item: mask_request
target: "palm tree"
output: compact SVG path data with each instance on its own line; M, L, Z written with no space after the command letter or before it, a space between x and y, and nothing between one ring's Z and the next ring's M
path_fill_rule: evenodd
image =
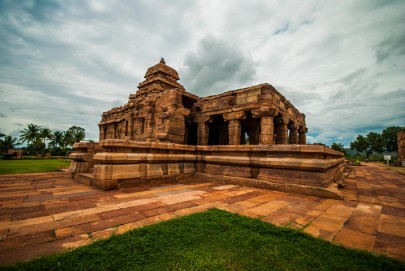
M1 149L2 152L7 153L10 149L14 149L14 147L17 143L17 138L13 138L12 136L5 136L4 139L0 139L0 143Z
M59 131L54 131L50 141L49 144L50 147L55 148L63 145L63 132Z
M72 132L68 130L69 131L65 131L63 132L62 141L62 147L65 148L68 146L70 146L74 144L75 143L74 140L75 140Z
M42 139L44 144L45 144L45 148L47 146L46 141L48 139L52 139L52 137L53 135L51 130L47 128L42 128L40 132L40 135Z
M41 130L41 126L35 125L31 123L32 124L29 124L27 128L26 128L22 131L20 131L21 135L20 136L20 140L23 142L27 142L28 144L36 142L39 140L41 140L40 135Z

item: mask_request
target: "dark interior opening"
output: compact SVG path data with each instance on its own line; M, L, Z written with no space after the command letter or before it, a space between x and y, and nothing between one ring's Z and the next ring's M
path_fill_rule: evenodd
M241 141L240 139L241 144L258 145L260 141L261 126L260 122L260 118L252 118L251 112L246 112L246 119L242 120L241 121Z
M223 115L216 115L212 117L212 121L209 125L209 132L208 145L229 145L229 141L228 122L225 122L222 116Z
M190 109L191 109L196 101L197 100L195 100L191 98L186 96L182 96L182 104L185 108Z
M184 143L188 145L197 145L197 132L198 124L194 122L187 120L186 123L185 135L184 139Z

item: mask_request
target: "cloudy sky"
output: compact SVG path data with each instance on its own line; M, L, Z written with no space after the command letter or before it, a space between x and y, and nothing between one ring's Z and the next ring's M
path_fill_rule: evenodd
M168 65L178 70L182 83L188 91L201 96L206 96L265 82L272 84L305 115L309 129L308 142L343 142L347 147L356 135L374 131L381 131L384 127L405 124L405 1L371 0L329 0L289 1L261 0L237 1L233 0L127 1L102 0L88 1L34 1L0 0L0 132L17 136L30 122L55 130L64 130L73 125L84 127L88 138L98 140L98 124L102 113L112 107L125 104L130 93L135 93L147 69L164 57Z

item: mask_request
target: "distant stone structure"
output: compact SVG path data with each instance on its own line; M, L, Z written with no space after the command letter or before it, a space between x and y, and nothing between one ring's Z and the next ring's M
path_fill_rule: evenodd
M152 179L163 178L178 180L206 180L257 186L286 191L293 191L336 198L340 197L334 182L341 179L344 159L343 154L323 147L306 145L306 134L308 130L305 123L305 115L301 113L280 93L271 85L266 83L202 98L190 93L178 82L179 76L176 70L167 66L163 58L160 62L147 70L144 81L138 85L138 91L130 96L126 104L103 113L99 124L100 134L100 144L91 146L81 142L74 146L79 152L70 155L72 159L71 171L74 178L103 189L117 188L121 185Z
M7 154L12 156L12 158L23 158L23 150L19 150L11 149L12 150L8 150Z
M405 131L401 131L397 134L398 152L398 164L405 166Z

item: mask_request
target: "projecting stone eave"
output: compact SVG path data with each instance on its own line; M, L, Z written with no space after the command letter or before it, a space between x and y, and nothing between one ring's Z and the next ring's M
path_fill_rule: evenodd
M153 84L157 82L163 83L172 86L173 88L177 88L182 90L185 91L185 88L180 83L172 81L167 80L164 78L160 77L156 77L151 80L147 80L143 82L139 83L138 87L138 91L142 91L142 88L144 88L149 85Z
M230 94L237 93L248 92L253 90L270 88L274 88L273 86L267 83L263 83L263 84L254 85L249 87L242 88L233 90L231 90L218 94L201 97L201 99L211 99L217 97L229 96Z

